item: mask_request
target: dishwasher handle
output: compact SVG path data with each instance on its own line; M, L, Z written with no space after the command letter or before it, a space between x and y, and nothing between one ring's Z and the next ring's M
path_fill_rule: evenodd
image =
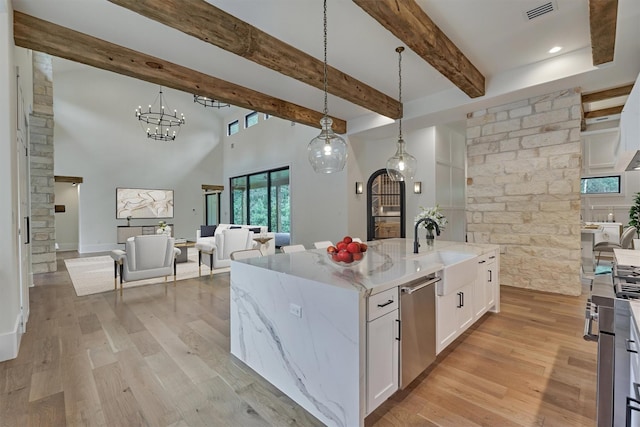
M440 281L441 280L440 276L414 286L406 286L399 288L402 293L410 294L417 291L422 289L428 286L436 283Z

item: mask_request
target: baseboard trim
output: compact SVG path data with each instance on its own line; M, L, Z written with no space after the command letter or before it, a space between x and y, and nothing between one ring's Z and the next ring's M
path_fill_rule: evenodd
M0 334L0 362L15 359L18 355L19 346L21 341L22 333L20 325L21 318L19 313L16 319L15 325L13 330L9 332L4 334Z
M115 249L123 249L125 245L120 245L116 243L109 243L107 244L83 245L79 246L78 252L81 254L88 253L105 252L109 252Z

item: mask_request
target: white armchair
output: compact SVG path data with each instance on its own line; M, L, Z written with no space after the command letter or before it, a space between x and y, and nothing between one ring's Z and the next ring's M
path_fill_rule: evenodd
M215 268L229 267L231 259L230 256L232 252L254 248L253 232L246 228L239 228L237 229L226 229L214 236L214 242L201 240L196 243L199 255L199 274L201 270L202 263L209 266L211 273Z
M163 234L158 235L147 235L131 237L125 243L125 250L113 250L110 255L114 260L114 290L117 289L117 278L119 272L120 278L120 294L122 295L123 282L135 281L164 276L166 281L168 275L173 274L175 287L176 273L175 257L181 254L181 250L174 247L175 239Z

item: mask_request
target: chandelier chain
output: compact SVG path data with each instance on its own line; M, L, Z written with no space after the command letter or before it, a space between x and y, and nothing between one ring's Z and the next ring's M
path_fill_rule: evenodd
M399 97L399 102L402 106L402 53L405 47L399 47L395 50L398 52L398 73L399 77L398 79L399 83L398 87ZM402 140L402 115L399 119L399 139Z
M323 84L324 94L324 108L323 112L326 117L328 114L328 97L327 92L328 88L327 77L327 0L324 0L324 8L323 6L324 14L323 22L324 44L324 57L323 76L324 80Z

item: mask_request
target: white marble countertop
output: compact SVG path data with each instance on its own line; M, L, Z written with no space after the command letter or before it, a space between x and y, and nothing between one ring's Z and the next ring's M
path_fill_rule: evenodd
M413 240L397 238L367 242L368 248L365 259L356 266L338 266L328 259L325 249L315 249L287 254L284 253L238 261L282 273L338 287L355 290L366 296L377 293L441 270L443 265L433 261L432 253L440 251L451 251L481 255L493 250L499 249L499 245L477 244L436 240L433 246L428 246L424 239L421 239L419 254L413 254Z
M614 248L613 251L615 256L616 262L620 265L632 266L636 266L640 267L640 252L630 249L622 249Z

